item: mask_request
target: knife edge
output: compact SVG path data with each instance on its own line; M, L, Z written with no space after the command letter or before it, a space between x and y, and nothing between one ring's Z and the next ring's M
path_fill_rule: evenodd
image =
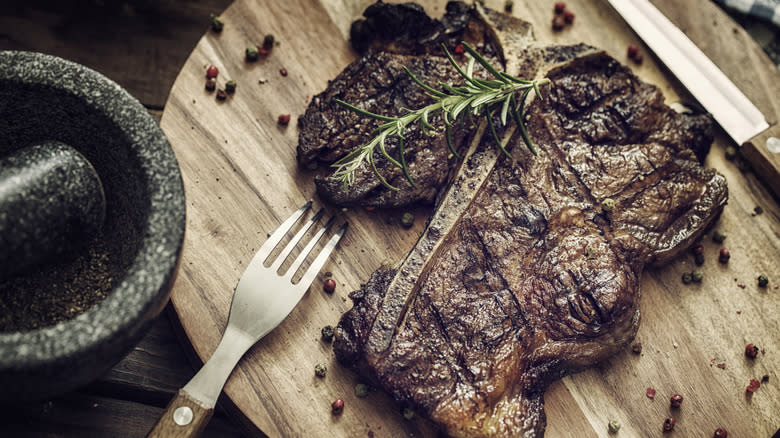
M769 127L763 115L741 91L691 40L664 15L647 0L608 0L613 8L618 12L634 31L709 113L729 135L740 146Z

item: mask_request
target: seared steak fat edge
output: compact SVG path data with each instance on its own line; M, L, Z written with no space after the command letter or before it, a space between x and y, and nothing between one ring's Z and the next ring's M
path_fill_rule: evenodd
M409 146L410 161L437 176L425 188L437 194L401 190L407 195L394 195L375 185L344 203L382 205L437 200L436 208L421 238L403 261L377 270L362 288L349 294L355 304L338 322L334 347L338 360L438 424L444 433L453 437L542 437L544 430L543 394L551 381L612 356L632 340L638 328L641 274L645 265L664 263L685 249L719 214L728 199L725 178L700 164L712 141L712 121L708 116L679 114L664 105L660 90L639 80L630 70L604 53L589 46L540 46L533 43L527 23L508 18L496 27L497 13L454 5L447 10L461 10L463 28L513 75L529 78L546 76L554 82L543 98L529 101L525 125L540 154L532 157L514 126L500 134L513 159L500 154L484 125L464 128L458 143L463 160L424 159L424 150L433 155L446 146L426 137ZM448 74L432 54L417 55L420 35L402 35L411 42L399 44L383 33L379 42L364 44L368 53L347 68L311 106L301 126L302 139L313 132L332 132L327 147L306 145L299 150L299 161L336 159L337 148L348 148L371 134L372 126L355 127L357 118L344 125L330 125L335 108L324 99L356 89L374 96L411 96L395 88L408 86L389 68L400 50L408 53L399 62L418 66L421 75ZM614 209L602 209L604 199L614 200ZM377 98L369 103L392 106L392 102ZM371 8L394 8L379 2ZM387 56L382 66L370 64ZM329 199L340 202L335 190Z

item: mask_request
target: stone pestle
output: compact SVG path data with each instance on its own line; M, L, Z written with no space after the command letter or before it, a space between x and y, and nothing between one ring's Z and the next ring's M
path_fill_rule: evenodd
M81 247L100 231L106 214L106 199L100 179L90 162L74 148L57 141L47 141L20 149L5 157L0 157L0 280L58 258L67 256Z

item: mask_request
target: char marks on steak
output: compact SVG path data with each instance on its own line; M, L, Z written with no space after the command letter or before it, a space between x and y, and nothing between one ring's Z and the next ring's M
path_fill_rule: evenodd
M632 340L639 325L640 278L645 265L666 262L693 241L717 217L728 197L725 178L700 164L712 140L712 121L706 116L678 114L665 106L659 89L638 80L629 69L602 52L584 45L546 47L498 38L509 74L525 71L549 77L555 85L527 106L526 127L540 154L532 157L514 126L501 133L513 160L498 152L483 123L462 143L465 157L447 180L427 228L407 257L396 266L379 268L361 289L350 294L355 306L343 315L336 330L335 352L340 361L437 423L447 435L455 437L538 437L544 434L543 394L550 382L611 356ZM614 211L604 211L601 204L607 197L615 201Z

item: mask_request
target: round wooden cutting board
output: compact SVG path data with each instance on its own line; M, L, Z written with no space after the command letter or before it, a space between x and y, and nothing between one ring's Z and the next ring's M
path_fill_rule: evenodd
M180 161L187 195L187 230L180 270L170 298L182 328L199 359L206 360L215 349L225 325L233 289L255 251L276 226L307 199L316 199L311 173L296 166L297 119L312 98L355 57L346 40L348 28L370 2L365 0L238 0L221 15L226 25L221 33L206 33L183 67L173 87L161 123ZM677 418L676 436L711 436L716 427L725 427L733 437L769 437L780 427L780 289L780 207L753 175L723 158L730 140L720 132L706 163L728 177L731 199L716 227L729 235L723 244L733 255L727 265L717 263L718 245L708 235L703 242L706 259L702 284L682 285L681 274L694 268L692 257L684 256L662 268L646 270L642 284L642 320L637 339L644 346L640 355L628 349L599 366L555 382L546 393L547 436L607 436L607 422L617 419L622 425L619 436L659 436L665 417ZM405 419L396 403L380 390L358 399L353 392L359 378L336 363L331 345L320 340L321 327L336 324L341 314L352 306L347 294L359 287L380 264L398 261L412 248L432 210L417 208L415 225L409 230L399 226L401 211L325 208L350 224L348 232L322 272L331 272L338 285L333 295L322 291L322 273L291 315L247 353L227 383L221 402L241 419L254 434L284 437L436 436L435 427L422 418ZM780 78L776 69L751 38L709 0L660 0L653 2L683 29L748 95L773 124L777 122ZM584 42L603 48L623 63L627 45L638 44L645 55L642 65L630 64L641 78L660 87L669 101L689 100L681 87L649 53L605 1L567 0L568 8L577 14L574 24L559 32L552 32L553 1L515 0L512 14L534 23L538 41L554 43ZM219 88L229 79L237 81L237 92L222 102L204 88L207 65L219 67ZM265 34L274 34L278 43L267 57L253 63L244 62L244 48L261 43ZM444 1L423 1L428 14L439 17L444 11ZM769 378L751 398L744 390L751 379ZM746 359L743 348L750 342L764 349L755 360ZM339 417L331 414L330 403L337 398L345 399L345 410ZM681 409L670 410L668 399L675 392L686 397ZM314 366L324 362L329 370L325 378L314 377ZM755 278L763 272L771 278L769 288L759 288ZM503 10L504 0L487 0L487 6ZM286 127L276 122L281 113L293 117ZM645 395L648 386L657 390L654 401Z

